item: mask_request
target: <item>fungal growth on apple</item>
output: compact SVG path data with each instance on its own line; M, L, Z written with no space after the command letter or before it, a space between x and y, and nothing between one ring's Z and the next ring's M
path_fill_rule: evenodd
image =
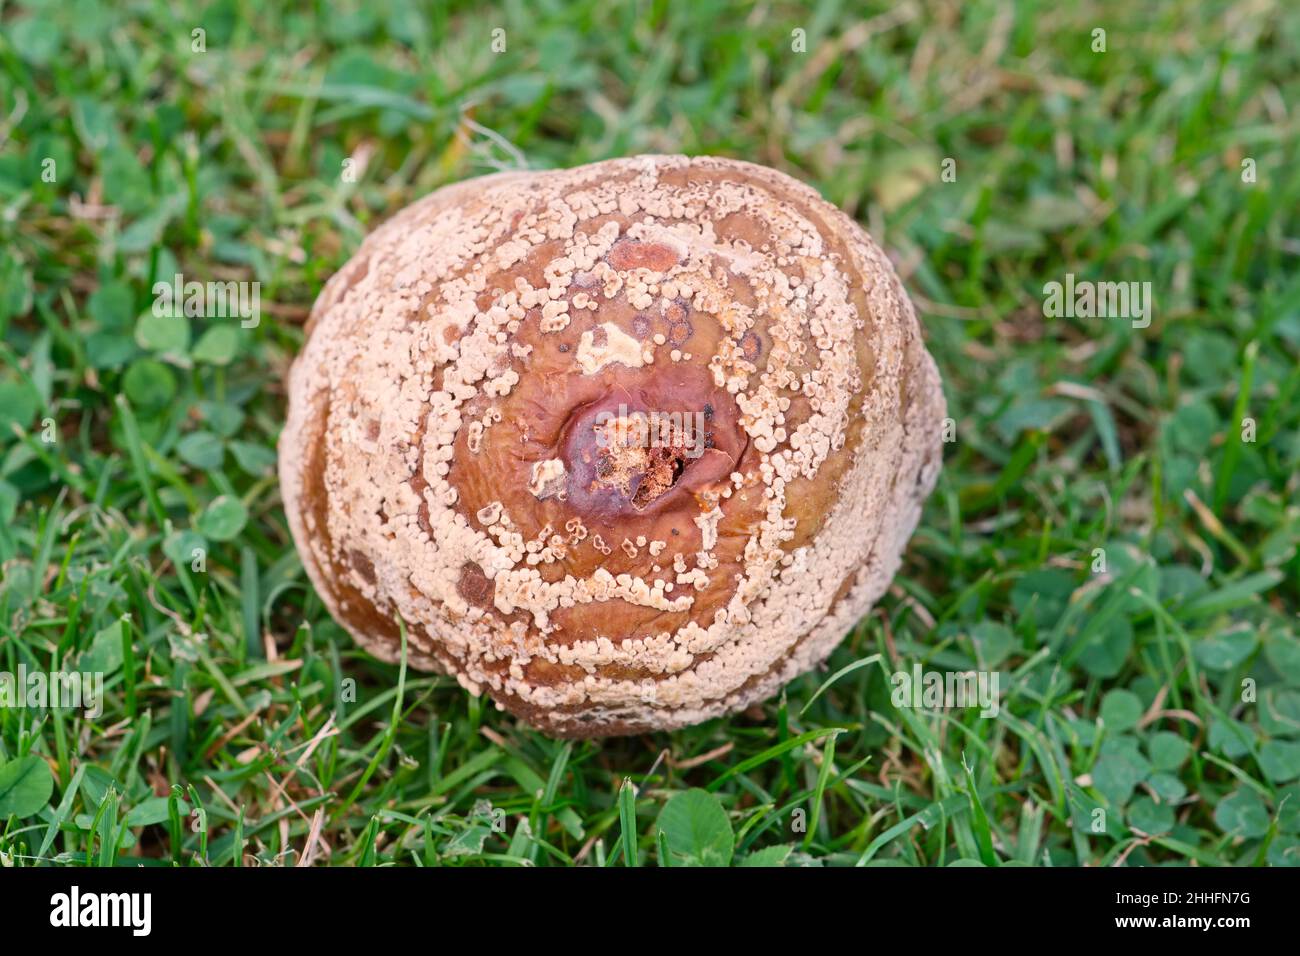
M306 570L332 615L368 650L387 661L399 658L402 619L412 666L443 671L547 733L571 738L677 728L744 708L821 662L888 586L940 468L945 400L911 305L886 256L854 222L801 183L766 167L718 158L644 156L555 171L501 173L447 187L411 205L375 231L321 292L308 325L308 340L290 373L288 419L280 441L280 480L288 521Z

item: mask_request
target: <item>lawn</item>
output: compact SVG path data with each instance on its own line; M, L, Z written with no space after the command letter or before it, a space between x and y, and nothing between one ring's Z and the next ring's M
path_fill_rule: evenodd
M1300 865L1300 242L1300 7L1284 2L758 3L594 0L410 5L393 0L300 4L72 1L0 5L0 672L102 671L103 711L0 706L0 860L6 865L675 865L688 862L805 865ZM887 247L918 307L954 420L942 474L892 590L826 663L759 708L676 733L577 743L549 740L443 678L378 662L355 647L309 585L288 533L274 470L288 368L319 287L386 216L437 186L499 169L556 167L646 152L714 153L768 164L813 184ZM152 285L175 276L260 282L261 322L155 319ZM899 706L891 674L913 670L998 673L999 712ZM1150 321L1047 314L1045 287L1067 281L1151 283Z

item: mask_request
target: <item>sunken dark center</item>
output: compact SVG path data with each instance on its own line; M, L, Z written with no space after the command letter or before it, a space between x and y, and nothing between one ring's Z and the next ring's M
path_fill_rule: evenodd
M606 418L593 424L594 440L594 478L590 491L612 490L638 510L643 509L669 491L704 450L712 446L712 434L708 426L711 415L706 413L632 414Z

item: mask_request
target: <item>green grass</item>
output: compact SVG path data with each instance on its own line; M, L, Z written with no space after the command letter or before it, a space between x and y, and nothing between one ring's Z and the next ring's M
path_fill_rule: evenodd
M106 669L105 714L0 708L0 853L5 863L552 865L715 864L1300 864L1300 479L1300 10L1290 3L983 2L874 5L864 24L846 3L576 2L429 5L423 18L402 2L348 0L290 14L272 3L74 2L0 6L0 670ZM536 734L442 678L381 664L358 651L309 587L288 535L273 470L285 371L318 288L384 216L439 185L498 168L559 166L653 150L727 154L776 166L816 185L888 247L917 302L957 426L941 479L892 590L827 663L760 708L675 734L566 744ZM145 322L155 276L260 280L262 324ZM999 716L894 707L889 675L918 661L931 670L997 669L1003 698ZM1043 285L1069 274L1096 281L1152 281L1157 308L1149 329L1118 320L1043 318ZM345 157L361 160L355 183L340 177ZM190 52L193 28L206 30L206 53ZM791 52L793 28L806 30L807 53ZM507 51L492 53L492 29L506 30ZM1093 52L1093 29L1106 29L1107 52Z

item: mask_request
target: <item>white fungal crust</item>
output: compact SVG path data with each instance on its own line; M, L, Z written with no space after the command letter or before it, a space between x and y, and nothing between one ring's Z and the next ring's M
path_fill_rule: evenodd
M445 188L411 205L373 233L320 294L309 324L309 339L290 373L288 419L280 441L280 480L289 524L308 573L332 614L373 654L390 661L401 653L397 617L407 624L409 661L417 667L442 670L548 733L575 738L676 728L744 708L823 660L888 586L940 468L944 397L910 302L884 254L858 226L807 187L772 169L720 158L644 156L558 171L499 174ZM652 446L632 446L627 436L659 414L669 420Z

